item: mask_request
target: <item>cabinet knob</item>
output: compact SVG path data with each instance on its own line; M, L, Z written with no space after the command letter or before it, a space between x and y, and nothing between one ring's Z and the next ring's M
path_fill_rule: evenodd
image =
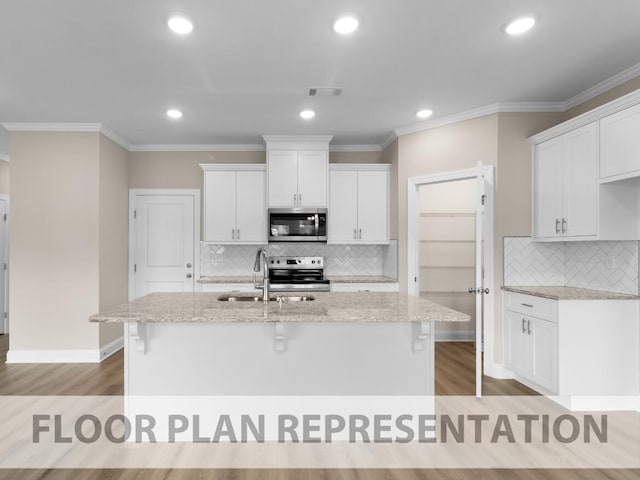
M192 264L191 263L187 263L186 266L186 268L191 268L192 266Z
M187 273L186 276L186 278L192 278L192 274L191 273Z

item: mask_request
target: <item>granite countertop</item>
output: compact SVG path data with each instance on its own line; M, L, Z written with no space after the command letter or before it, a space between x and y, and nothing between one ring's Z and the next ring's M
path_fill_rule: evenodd
M326 277L333 283L396 283L399 281L391 277L383 276L334 276L330 275ZM253 283L253 276L201 276L196 283L207 284L234 283L238 284L247 283Z
M88 319L92 322L269 322L395 322L418 321L464 322L470 320L469 316L423 299L395 292L315 292L311 294L316 300L305 302L286 302L281 305L274 300L265 305L261 302L238 302L218 301L218 297L226 294L220 293L194 292L196 293L153 293L105 312L94 315ZM294 294L284 294L281 296L297 296Z
M337 276L329 275L325 278L327 278L333 283L396 283L399 281L396 279L391 277L379 275L379 276L356 275L354 276Z
M535 296L556 300L639 300L640 296L603 291L572 287L556 286L547 286L543 287L535 286L504 286L501 288L505 291Z

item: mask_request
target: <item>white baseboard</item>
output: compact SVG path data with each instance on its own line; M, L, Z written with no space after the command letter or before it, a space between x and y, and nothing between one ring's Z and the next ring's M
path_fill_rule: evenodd
M484 369L484 374L493 378L500 379L514 379L514 373L508 369L502 364L492 364L486 363Z
M104 346L100 350L100 361L102 361L109 357L124 347L124 336L122 336Z
M9 350L7 353L7 363L100 363L100 352L96 349L81 350Z
M471 342L475 341L475 333L472 331L435 331L435 342Z
M99 363L116 352L124 346L124 337L121 337L99 349L54 350L9 350L7 353L7 359L6 363Z

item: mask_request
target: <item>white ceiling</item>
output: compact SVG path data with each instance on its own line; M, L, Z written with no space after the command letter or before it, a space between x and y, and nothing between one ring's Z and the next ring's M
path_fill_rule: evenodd
M269 0L106 0L2 0L0 4L0 122L29 122L100 123L132 145L261 144L261 134L333 134L333 145L381 145L395 129L421 123L414 115L419 108L433 108L435 119L500 102L562 102L640 62L640 3L636 0ZM522 37L509 37L500 30L509 19L532 12L538 19L537 27ZM354 12L361 18L361 29L346 38L332 31L333 20L344 11ZM170 12L186 12L196 25L190 37L177 36L165 27ZM312 86L336 86L345 90L338 98L304 98L305 88ZM181 108L185 116L177 122L164 116L168 107ZM317 115L309 122L297 117L302 108L313 108Z

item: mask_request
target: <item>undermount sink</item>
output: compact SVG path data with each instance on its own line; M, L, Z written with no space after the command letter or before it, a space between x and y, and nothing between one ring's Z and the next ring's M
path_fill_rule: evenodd
M218 297L218 301L231 302L262 302L262 296L252 295L253 296L241 295L223 295ZM281 302L298 302L311 301L316 299L312 296L304 295L302 296L278 296L270 297L268 301Z

